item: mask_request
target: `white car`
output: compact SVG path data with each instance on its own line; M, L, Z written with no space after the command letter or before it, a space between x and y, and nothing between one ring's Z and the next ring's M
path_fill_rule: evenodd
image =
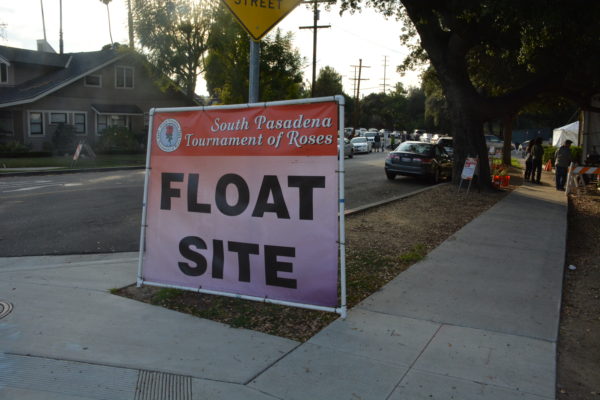
M372 152L372 142L368 141L366 137L356 137L350 140L354 150L354 153L368 153Z
M422 142L428 143L432 143L432 139L433 135L429 133L422 133L419 140Z

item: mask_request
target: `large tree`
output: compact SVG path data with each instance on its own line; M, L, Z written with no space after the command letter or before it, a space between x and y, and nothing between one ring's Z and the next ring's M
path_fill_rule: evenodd
M320 69L318 76L315 82L314 95L315 97L330 96L338 95L343 93L342 76L333 68L329 66L324 66L326 67Z
M228 10L221 6L215 14L215 18L211 28L207 54L205 78L209 95L224 104L243 103L248 102L249 49L249 36L234 19ZM262 39L260 43L260 68L259 97L260 101L267 101L299 98L305 96L303 83L302 68L305 61L293 46L291 33L283 34L279 29L275 32Z
M374 6L386 14L399 16L404 22L405 38L411 38L413 33L418 33L420 45L413 54L413 61L425 55L435 69L448 103L455 145L455 177L457 176L467 155L479 155L482 181L489 184L489 170L483 131L483 122L511 116L546 92L571 98L583 107L588 107L591 96L598 91L600 79L600 40L600 24L596 23L600 11L600 3L581 0L531 0L518 2L511 0L454 1L450 0L341 0L346 7L359 8L361 3ZM494 75L497 68L504 69L501 75ZM481 78L488 76L483 80L491 90L486 90Z
M214 0L146 0L135 2L133 12L134 27L143 52L147 54L149 59L162 73L171 78L180 86L185 89L186 93L190 98L194 96L198 75L204 71L204 57L208 47L208 39L216 4Z

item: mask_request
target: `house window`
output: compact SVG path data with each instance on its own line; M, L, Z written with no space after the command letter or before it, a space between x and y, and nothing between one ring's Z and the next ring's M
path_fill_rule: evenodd
M73 116L73 123L76 135L77 134L85 134L86 132L86 114L84 113L74 113Z
M84 86L91 87L100 87L102 86L102 82L101 75L89 75L84 78Z
M8 81L8 65L5 63L0 63L0 83L7 83Z
M106 128L113 127L122 127L129 128L129 117L125 115L97 115L97 134L101 135Z
M0 110L0 136L12 136L14 132L14 125L13 121L12 112L4 110Z
M109 124L108 116L106 115L97 115L97 132L98 134L102 134L104 130L108 128L108 122Z
M133 88L134 84L134 68L126 66L116 66L115 68L116 76L115 80L116 88Z
M29 127L30 135L37 136L44 135L43 116L43 112L29 112Z
M54 112L50 113L50 124L67 124L67 113L57 113Z

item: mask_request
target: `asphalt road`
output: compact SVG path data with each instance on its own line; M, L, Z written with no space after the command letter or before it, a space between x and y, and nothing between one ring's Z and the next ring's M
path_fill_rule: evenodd
M106 172L86 172L71 174L6 177L0 177L0 257L54 254L71 254L137 251L139 247L139 239L144 176L144 170L125 170ZM394 181L388 181L383 171L384 153L356 155L353 159L346 159L346 208L350 209L421 189L429 184L425 181L398 176Z

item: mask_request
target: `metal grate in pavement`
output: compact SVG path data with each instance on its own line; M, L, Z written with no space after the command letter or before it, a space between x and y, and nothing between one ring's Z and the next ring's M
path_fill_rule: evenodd
M192 400L192 384L191 377L158 372L146 371L143 370L139 372L135 396L135 400Z
M13 307L11 303L0 301L0 319L4 318L6 316L11 312Z

